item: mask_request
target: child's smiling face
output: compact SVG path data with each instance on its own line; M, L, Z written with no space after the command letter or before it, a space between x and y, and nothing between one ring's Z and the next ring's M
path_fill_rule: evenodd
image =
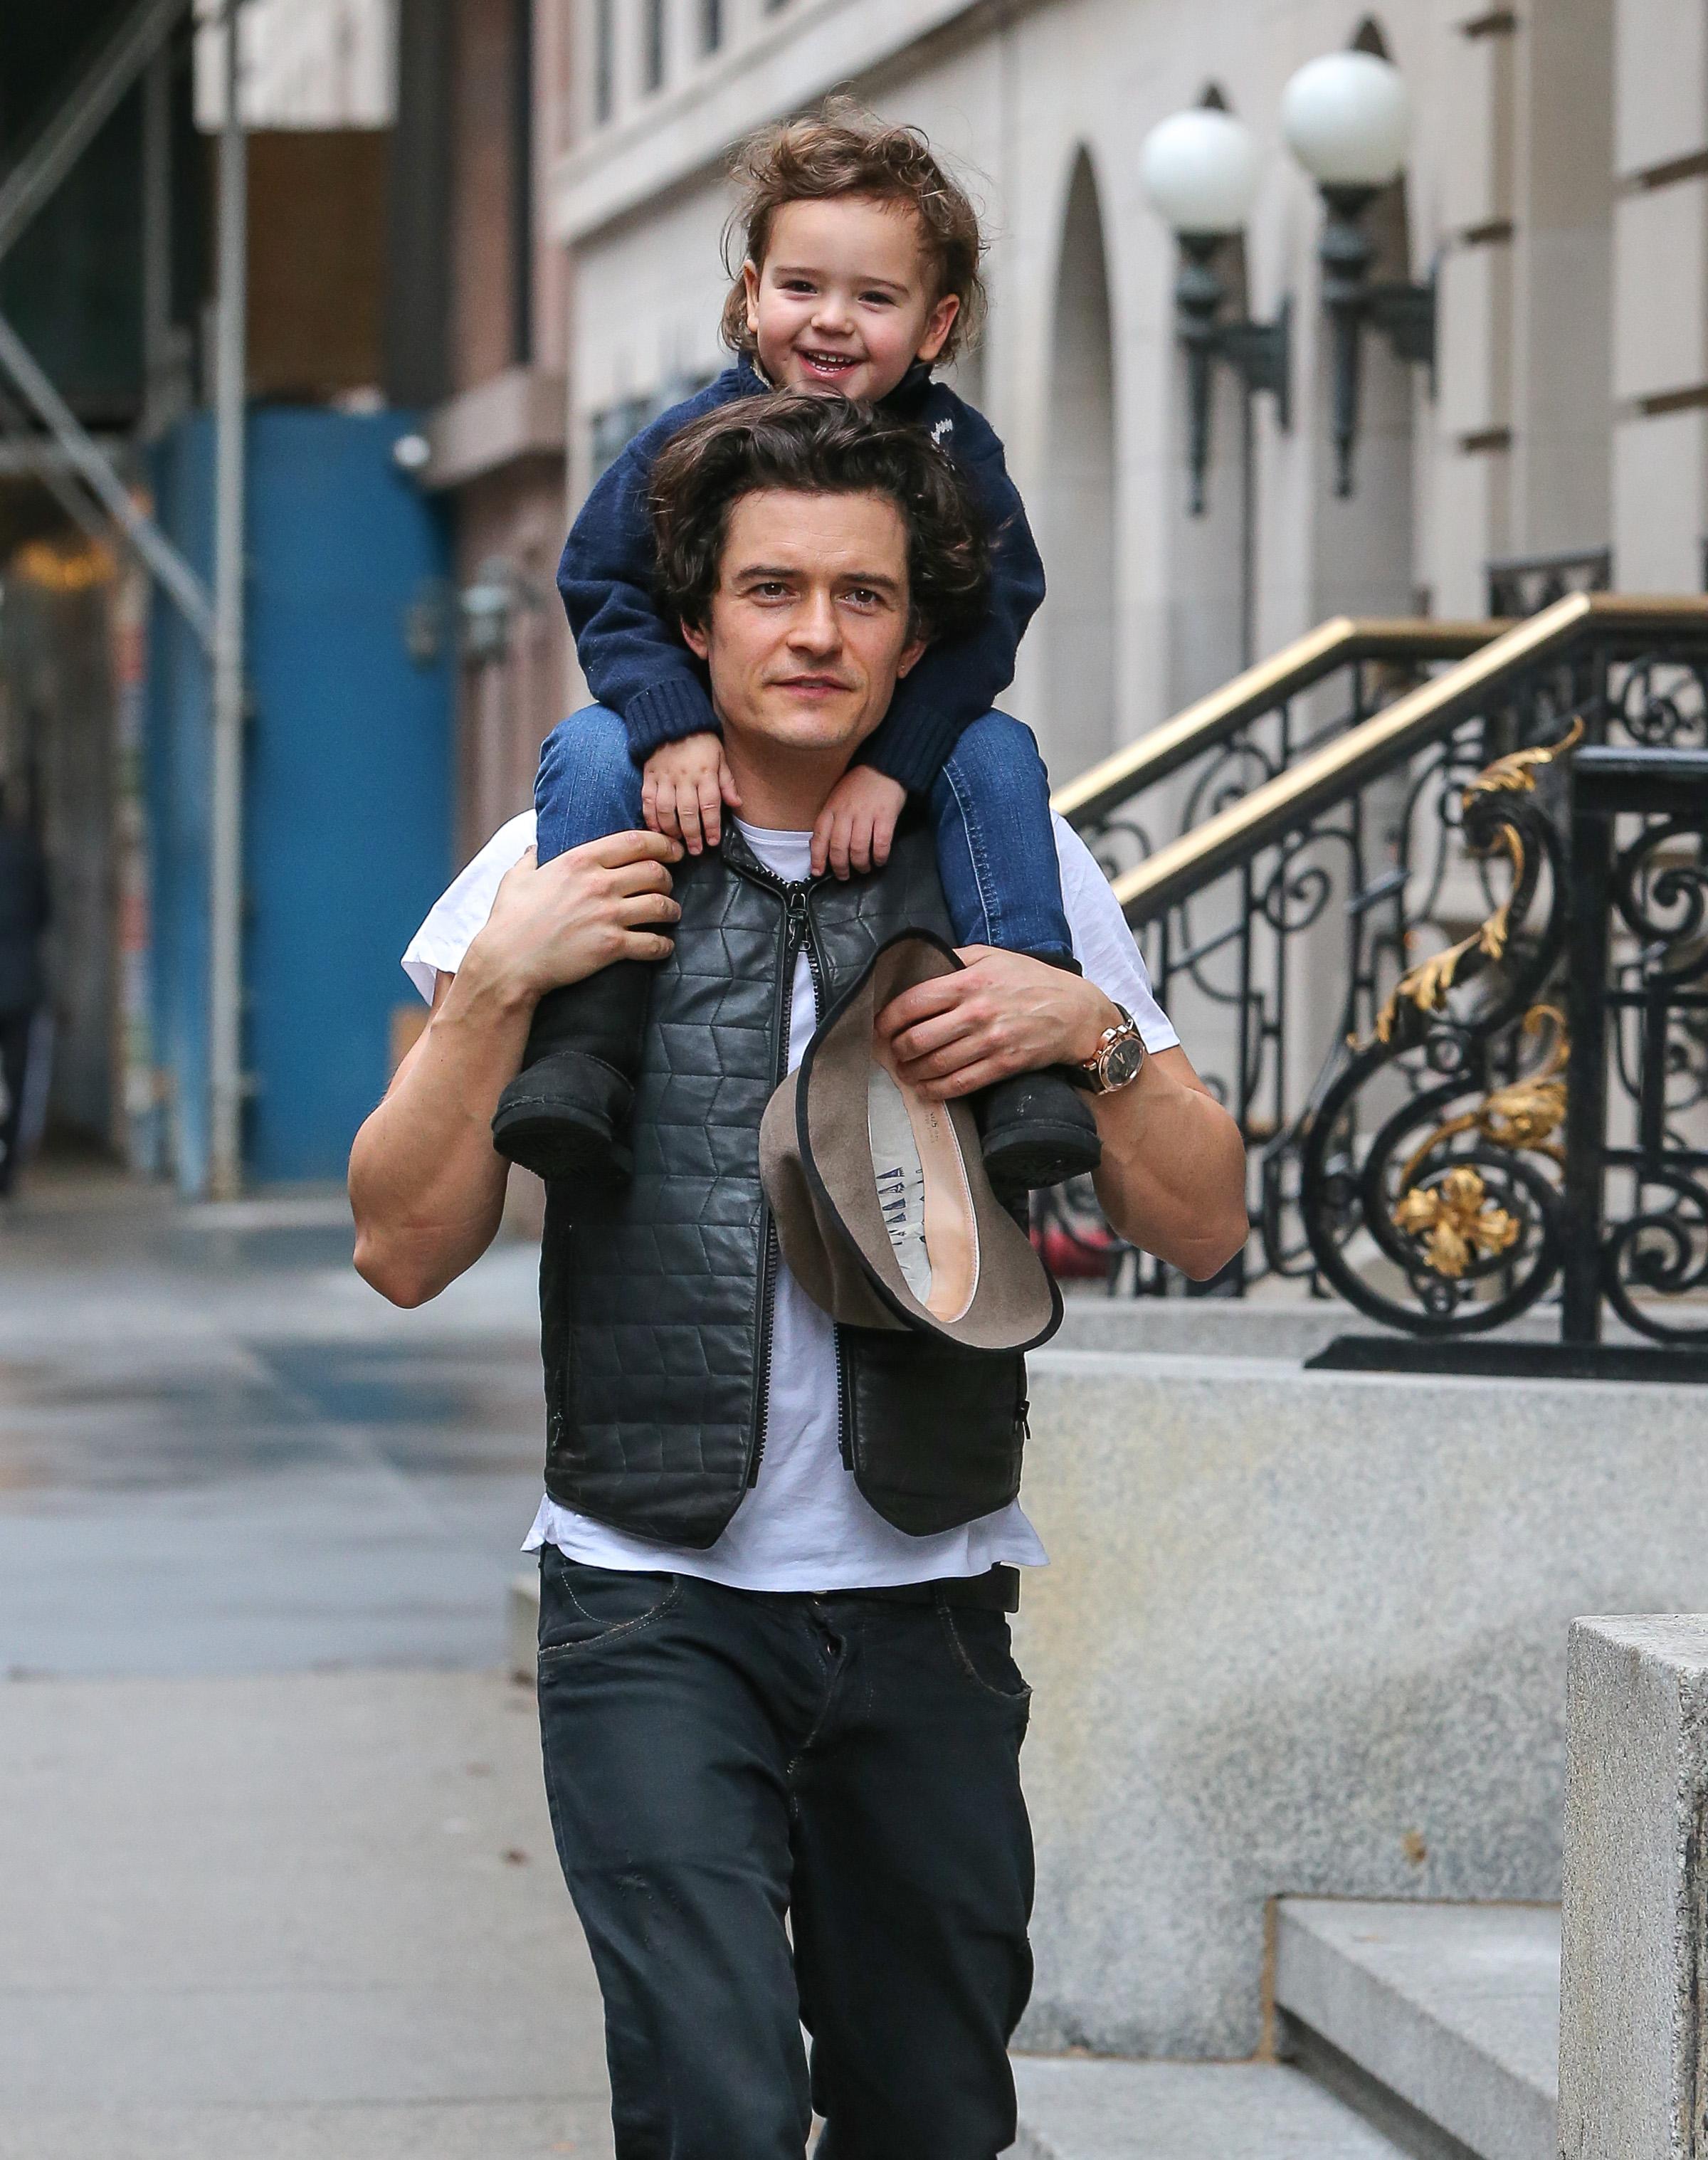
M774 385L875 402L896 387L916 358L930 362L942 351L959 308L955 295L938 295L934 267L925 248L916 214L908 205L862 195L788 202L776 210L763 265L745 264L748 322L763 371Z

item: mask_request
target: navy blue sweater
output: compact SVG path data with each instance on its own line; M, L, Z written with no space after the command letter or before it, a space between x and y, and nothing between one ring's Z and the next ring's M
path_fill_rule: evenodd
M654 563L647 501L652 468L662 447L691 421L739 397L765 393L768 387L745 356L699 393L669 409L636 435L597 482L574 522L557 578L584 675L595 698L624 719L635 760L641 763L662 744L716 728L704 670L657 611L653 595ZM993 556L990 595L984 619L970 633L933 643L898 685L888 715L862 747L859 757L914 792L927 790L964 727L989 709L1012 679L1018 643L1044 595L1043 569L1017 492L1006 472L1000 441L983 418L916 363L879 409L926 429L963 470L987 517Z

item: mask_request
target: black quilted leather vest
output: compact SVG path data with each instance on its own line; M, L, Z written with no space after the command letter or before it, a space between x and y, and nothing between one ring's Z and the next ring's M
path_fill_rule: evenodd
M951 936L928 831L903 827L886 869L870 876L787 886L762 868L733 828L723 847L672 871L681 909L672 957L657 968L633 1119L634 1178L622 1191L590 1197L563 1183L548 1188L540 1277L548 1423L546 1486L557 1501L631 1533L697 1550L714 1543L758 1475L762 1456L772 1290L780 1258L759 1177L759 1128L765 1105L786 1069L794 957L805 942L823 1010L856 979L880 944L908 927ZM963 1352L908 1332L837 1329L837 1379L843 1456L866 1499L887 1521L915 1535L949 1529L1003 1506L1018 1492L1026 1404L1022 1358Z

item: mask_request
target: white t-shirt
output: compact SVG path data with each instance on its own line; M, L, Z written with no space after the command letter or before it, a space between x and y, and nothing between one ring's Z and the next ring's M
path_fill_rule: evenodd
M833 1325L781 1262L777 1267L764 1454L759 1477L718 1541L701 1551L665 1546L604 1525L544 1497L524 1550L550 1543L580 1561L611 1568L688 1573L740 1589L777 1591L867 1587L983 1573L995 1564L1043 1565L1045 1551L1018 1503L951 1531L918 1538L894 1529L865 1503L839 1455ZM1133 1014L1149 1050L1165 1049L1178 1040L1153 996L1145 968L1107 881L1082 843L1059 818L1054 823L1065 904L1076 954L1087 977ZM498 883L535 838L531 813L503 826L435 905L408 948L402 964L423 997L431 999L438 972L454 974L489 912ZM740 828L760 862L787 882L808 876L811 833L758 829L741 823ZM805 951L797 957L788 1066L797 1066L818 1022L814 987Z

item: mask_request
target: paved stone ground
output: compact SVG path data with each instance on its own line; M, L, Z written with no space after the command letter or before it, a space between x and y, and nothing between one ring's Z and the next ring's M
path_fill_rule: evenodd
M503 1591L537 1502L543 1420L529 1249L502 1245L443 1299L412 1315L390 1309L353 1275L342 1200L196 1212L133 1192L75 1186L0 1218L0 1666L35 1675L286 1670L343 1666L496 1666L501 1661Z
M596 1992L550 1845L531 1700L501 1678L503 1591L537 1498L540 1416L527 1249L501 1247L439 1306L398 1316L356 1280L336 1200L195 1214L111 1182L44 1183L0 1221L0 2160L464 2160L610 2154Z

